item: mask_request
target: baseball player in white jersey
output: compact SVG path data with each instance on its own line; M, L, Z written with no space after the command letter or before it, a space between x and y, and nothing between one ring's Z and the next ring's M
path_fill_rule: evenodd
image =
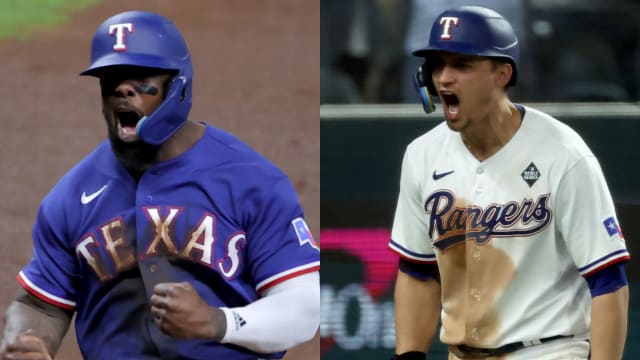
M395 292L396 333L396 360L424 359L440 319L440 340L449 346L449 359L621 359L626 336L628 289L624 266L629 257L610 193L597 159L577 133L549 115L509 100L506 89L515 83L519 56L518 40L508 22L499 14L486 8L467 6L446 10L434 21L428 46L413 53L426 59L416 77L426 112L434 110L430 95L439 95L446 121L410 143L403 158L399 197L389 247L401 257Z

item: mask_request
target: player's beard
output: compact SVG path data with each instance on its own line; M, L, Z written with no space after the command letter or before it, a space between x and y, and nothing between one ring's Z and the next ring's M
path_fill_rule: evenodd
M108 129L108 134L112 149L117 159L132 175L137 176L146 170L150 166L156 162L158 153L160 146L149 144L140 140L133 142L126 142L121 140L118 135L116 120L111 112L103 108L103 115L106 121Z

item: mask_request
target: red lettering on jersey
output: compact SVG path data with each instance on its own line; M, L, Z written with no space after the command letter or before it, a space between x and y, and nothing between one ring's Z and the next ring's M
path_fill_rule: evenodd
M114 51L127 51L126 36L125 29L130 33L134 33L134 25L131 23L123 23L119 24L109 25L109 36L116 36L116 42L113 46Z
M440 20L440 25L443 25L443 30L440 36L441 39L446 40L450 40L451 38L451 24L458 26L459 22L459 18L457 17L442 17Z
M155 227L155 235L145 253L147 255L152 255L157 253L157 247L160 242L164 244L169 254L177 254L175 243L172 239L172 230L171 226L179 212L182 211L178 208L168 208L169 214L163 219L161 215L158 207L145 207L144 212Z

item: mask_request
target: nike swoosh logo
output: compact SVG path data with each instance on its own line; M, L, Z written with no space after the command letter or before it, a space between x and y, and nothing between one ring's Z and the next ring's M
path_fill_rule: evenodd
M450 171L437 174L435 170L434 169L433 176L433 180L438 180L448 175L453 173L455 171Z
M84 205L88 204L91 202L101 194L108 186L109 185L104 185L104 186L95 192L92 193L88 195L84 191L81 196L81 203Z

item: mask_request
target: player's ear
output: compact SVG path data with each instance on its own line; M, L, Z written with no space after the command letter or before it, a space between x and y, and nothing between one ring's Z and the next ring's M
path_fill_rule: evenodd
M498 87L506 87L510 80L513 75L513 67L510 63L506 62L498 62L496 65L496 72L497 76L496 77Z

